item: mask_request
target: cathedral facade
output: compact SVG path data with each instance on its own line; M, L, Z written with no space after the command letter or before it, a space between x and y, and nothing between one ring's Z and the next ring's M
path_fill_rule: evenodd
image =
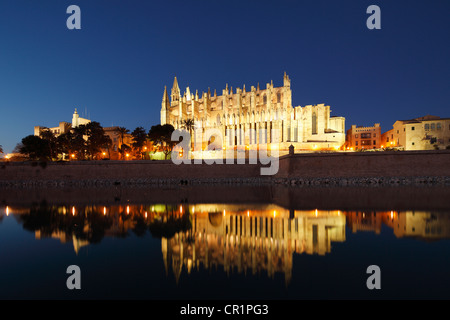
M285 72L282 87L274 87L273 82L267 83L264 89L252 86L248 92L245 87L236 89L225 87L219 96L215 90L213 94L209 90L199 95L197 91L192 94L188 86L182 95L176 76L169 96L167 88L164 89L161 111L161 124L171 124L176 129L182 129L186 120L190 119L194 121L196 133L192 139L199 139L197 132L207 133L211 131L220 132L220 146L224 149L242 147L249 149L257 148L261 144L276 144L280 151L287 151L290 145L294 145L295 151L308 150L337 150L344 146L345 140L345 117L330 117L330 106L323 104L292 107L292 99L291 82L289 76ZM202 148L205 149L205 142L209 141L210 137L202 136Z

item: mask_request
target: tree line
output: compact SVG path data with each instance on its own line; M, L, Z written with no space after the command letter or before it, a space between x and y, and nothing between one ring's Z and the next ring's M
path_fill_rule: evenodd
M93 121L86 124L75 127L62 134L56 135L48 128L41 128L39 136L35 135L29 135L23 138L12 152L20 154L22 159L16 160L33 160L46 161L69 160L91 160L110 159L113 151L117 151L120 155L120 159L148 159L151 152L162 152L166 160L173 148L178 142L171 141L171 137L174 127L169 124L152 126L148 132L141 126L136 128L130 134L130 130L123 127L117 127L114 131L113 138L118 139L116 146L117 150L112 149L114 145L110 135L106 134L104 128L97 122ZM131 136L130 143L125 143L125 138L129 135Z

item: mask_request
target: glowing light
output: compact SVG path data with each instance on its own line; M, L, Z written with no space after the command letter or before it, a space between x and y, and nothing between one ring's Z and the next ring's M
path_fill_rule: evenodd
M10 157L10 155L5 155L5 159L9 159Z
M317 145L313 145L313 149L317 149Z
M391 219L395 218L394 217L394 214L392 210L391 212Z
M144 150L147 150L147 147L145 145Z
M105 152L102 153L104 157L106 154Z
M247 215L249 218L249 211L247 211Z
M129 214L130 208L129 210L129 206L127 206L126 209L127 214Z
M71 157L74 158L75 158L75 154L71 154Z
M341 213L339 209L338 211L338 215L339 217Z
M73 205L72 210L72 214L74 217L75 213L75 208Z
M381 148L384 148L383 144L382 146L381 144Z
M6 206L6 216L9 216L9 208L10 207Z
M152 211L153 213L154 211L154 207L153 205L151 209Z
M315 209L315 214L316 218L318 215L318 211L319 210Z
M106 215L106 207L104 207L103 210L103 214Z
M335 146L334 148L335 150L339 150L339 146Z
M129 157L129 154L127 152L126 157Z
M181 205L180 206L180 213L183 213L183 209Z
M145 213L145 218L147 218L147 210Z
M195 207L192 207L192 213L195 213Z
M276 210L274 210L273 215L275 218L276 216Z
M223 211L223 216L227 215L226 214L225 208Z

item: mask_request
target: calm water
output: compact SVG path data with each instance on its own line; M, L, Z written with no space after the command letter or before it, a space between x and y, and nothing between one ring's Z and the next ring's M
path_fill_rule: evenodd
M106 204L60 199L52 202L44 201L21 204L8 203L5 199L0 207L0 299L357 299L361 298L390 299L449 299L450 275L450 209L377 209L319 208L299 209L286 207L273 203L250 202L246 203L160 203L153 201L110 203ZM66 286L67 275L66 270L69 265L78 265L81 271L81 290L69 290ZM369 275L365 272L369 265L378 265L381 271L381 290L369 290L365 284Z

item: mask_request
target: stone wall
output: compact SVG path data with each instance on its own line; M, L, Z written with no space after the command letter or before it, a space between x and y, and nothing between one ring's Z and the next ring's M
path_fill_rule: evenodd
M443 184L450 185L450 150L434 151L388 152L323 153L298 154L280 157L278 173L273 176L260 176L261 164L186 164L176 165L170 161L79 161L56 163L44 163L32 162L0 164L0 187L55 186L102 186L120 184L158 185L163 184L252 184L263 184L316 185L341 185L430 184Z

